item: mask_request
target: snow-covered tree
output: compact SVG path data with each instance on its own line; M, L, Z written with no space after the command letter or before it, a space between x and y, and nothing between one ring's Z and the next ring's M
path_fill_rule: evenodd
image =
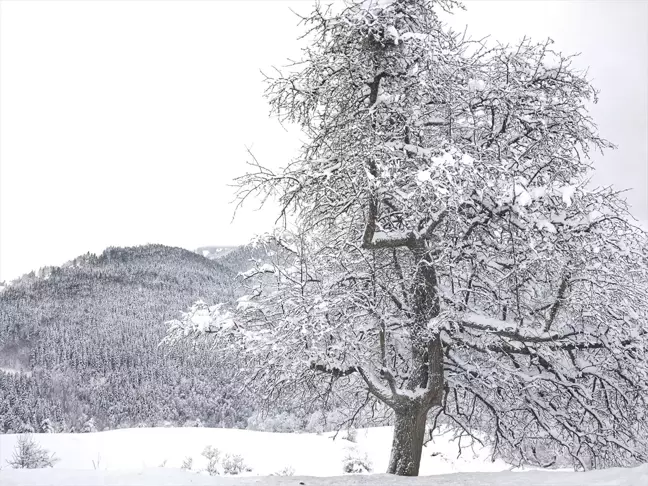
M53 433L55 432L54 425L53 427L51 420L48 418L46 418L41 421L40 430L41 433Z
M55 457L55 454L51 453L42 447L35 441L31 435L23 434L18 437L12 458L6 462L13 468L18 469L35 469L53 467L59 459Z
M349 389L363 390L393 410L395 426L389 473L418 475L427 419L442 418L461 434L477 439L485 434L495 454L526 463L548 465L567 458L582 469L646 460L647 334L648 257L645 233L633 226L624 200L610 188L589 188L590 153L612 146L599 136L585 106L598 95L583 74L572 67L572 57L551 50L551 40L537 45L526 38L516 45L488 45L452 31L440 22L435 9L456 7L452 0L365 0L334 9L319 7L303 21L307 28L304 58L269 80L267 95L275 115L302 128L306 139L299 156L278 173L253 160L250 171L238 180L241 202L250 197L276 197L295 231L280 231L273 237L274 263L259 265L243 277L264 276L260 285L236 306L197 304L172 325L168 339L207 332L216 337L216 349L240 352L260 391L271 398L317 376Z
M90 417L89 419L85 421L82 427L81 432L84 433L90 433L97 432L97 429L94 417Z

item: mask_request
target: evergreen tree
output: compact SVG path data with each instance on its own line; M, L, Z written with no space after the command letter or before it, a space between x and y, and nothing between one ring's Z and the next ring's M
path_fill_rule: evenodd
M23 434L19 436L12 458L6 462L13 468L18 469L36 469L53 467L58 460L55 456L35 442L32 436Z

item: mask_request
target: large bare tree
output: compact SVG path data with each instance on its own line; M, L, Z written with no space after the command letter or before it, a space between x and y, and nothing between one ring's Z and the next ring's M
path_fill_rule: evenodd
M283 121L300 125L306 140L299 155L278 173L253 160L250 171L238 180L240 198L276 196L291 228L274 235L275 259L245 276L266 275L264 283L235 306L198 304L172 325L171 336L211 331L222 349L238 348L265 394L309 376L320 376L366 392L393 410L395 426L389 473L417 476L427 421L441 417L463 435L487 437L494 453L526 463L549 465L568 457L581 469L646 460L647 306L646 235L634 226L623 199L610 188L589 189L590 153L612 146L600 137L585 107L598 96L583 73L572 68L572 57L553 51L551 41L536 44L527 39L513 46L486 43L449 30L439 20L436 9L456 7L453 1L405 0L351 2L342 8L318 8L302 21L306 27L304 57L268 80L267 95L273 111Z

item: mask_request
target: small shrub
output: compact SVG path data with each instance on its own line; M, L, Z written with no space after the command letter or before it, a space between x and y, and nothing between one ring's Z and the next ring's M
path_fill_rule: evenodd
M181 465L181 469L187 470L191 470L193 465L193 458L189 456L187 456L183 461Z
M211 446L207 446L201 454L208 460L207 468L205 470L209 475L214 476L223 474L232 475L237 475L243 472L251 472L252 468L246 465L242 456L234 454L235 455L227 454L221 459L221 454L219 450ZM187 458L183 464L183 465L188 462L190 468L192 463L190 460L192 458Z
M352 449L348 453L343 460L343 469L344 473L357 474L368 473L372 472L372 464L366 453L361 456L356 449Z
M18 441L14 450L12 459L6 461L12 468L21 469L31 469L48 468L53 467L55 463L59 461L55 456L35 442L33 438L29 435L23 434L18 437Z
M349 429L347 432L346 436L343 438L350 442L355 443L357 442L357 430L355 429Z
M243 472L251 472L253 468L251 468L244 463L244 458L240 455L234 455L226 454L222 462L222 467L225 474L233 475L237 475Z
M220 451L212 446L207 446L201 454L208 460L208 464L206 470L210 476L220 475L219 467Z
M277 472L272 474L272 476L293 476L295 472L294 468L291 466L287 466Z

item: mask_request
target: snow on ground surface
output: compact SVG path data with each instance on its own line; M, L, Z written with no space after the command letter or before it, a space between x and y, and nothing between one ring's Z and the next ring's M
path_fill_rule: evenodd
M384 474L362 475L349 475L333 477L301 477L291 476L245 477L235 478L231 477L205 476L177 469L155 468L136 471L63 470L59 469L21 470L0 471L0 484L7 486L180 486L188 485L208 486L407 486L646 486L648 482L648 465L632 469L612 469L582 473L537 471L519 472L477 473L462 473L412 478L397 477Z
M344 439L346 432L321 434L283 434L230 429L192 428L153 428L127 429L85 434L33 434L34 439L60 459L54 469L32 470L11 470L5 464L12 456L17 435L0 435L0 486L67 485L71 486L146 485L301 485L311 486L332 485L371 485L510 486L554 485L559 486L648 486L648 465L635 469L614 469L584 473L544 471L508 472L509 466L502 461L491 462L486 449L464 450L462 456L457 458L458 445L447 436L440 436L424 448L421 474L435 477L401 478L379 474L365 475L342 475L342 460L348 455L362 457L366 454L372 463L374 472L380 473L386 470L391 442L391 427L358 430L356 444ZM243 477L214 477L195 472L206 468L206 459L200 455L206 446L216 447L224 454L240 454L252 470ZM193 457L193 471L180 470L180 466L187 457ZM294 476L271 476L287 468L294 470Z
M115 470L153 468L160 466L164 461L167 468L179 468L186 457L193 457L194 470L205 469L207 461L201 454L207 445L221 450L221 454L239 454L252 469L252 475L269 475L291 467L295 475L312 476L333 476L342 474L343 460L347 455L368 456L375 472L384 472L387 468L393 431L389 426L357 430L356 444L345 439L347 432L342 430L334 440L335 432L318 434L312 433L299 434L263 432L235 429L199 428L147 428L125 429L83 434L32 434L35 441L58 457L57 469L93 469L98 462L100 470ZM478 471L502 471L510 467L501 460L490 462L488 449L465 449L458 459L458 443L450 440L450 435L441 435L424 448L421 470L422 475ZM0 465L6 465L6 460L11 458L18 435L0 435Z

